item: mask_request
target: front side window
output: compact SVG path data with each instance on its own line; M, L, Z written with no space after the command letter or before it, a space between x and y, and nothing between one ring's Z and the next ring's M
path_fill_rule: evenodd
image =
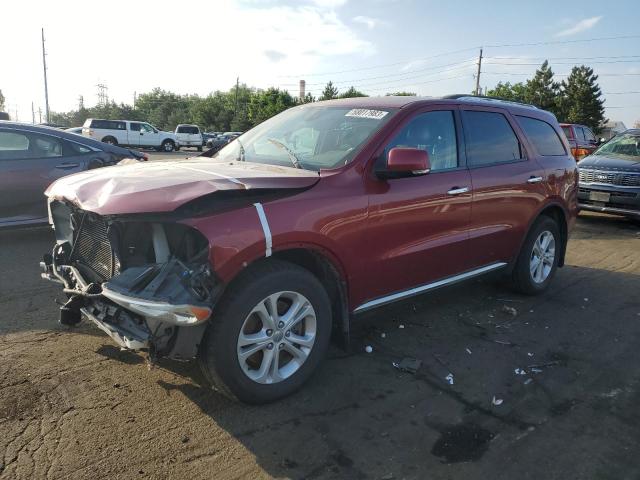
M466 145L467 162L471 166L480 166L517 161L523 158L521 145L516 135L505 116L501 113L480 111L462 111L463 117Z
M131 122L130 125L130 130L133 131L140 131L141 129L141 124L139 123Z
M385 148L384 159L387 159L389 151L395 147L406 147L419 149L427 151L431 166L431 172L450 169L458 167L458 158L456 132L453 111L433 111L420 114L410 120Z
M558 135L551 125L544 121L528 117L520 116L516 117L527 137L533 144L540 155L545 156L558 156L567 155L564 147Z
M151 125L144 123L141 124L141 130L146 133L153 133L154 131L153 127L151 127Z
M396 109L377 109L305 105L287 110L269 119L245 133L223 148L213 157L225 161L243 160L249 162L287 166L297 165L301 168L315 171L336 168L350 162L371 137L395 114Z

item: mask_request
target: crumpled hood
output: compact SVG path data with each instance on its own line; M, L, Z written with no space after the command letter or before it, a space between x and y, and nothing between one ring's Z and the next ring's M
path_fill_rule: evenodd
M165 212L170 212L189 201L222 190L283 189L308 188L319 180L319 173L301 169L245 162L222 162L209 159L162 162L146 162L101 168L64 177L51 184L44 194L50 198L70 201L81 209L102 215Z

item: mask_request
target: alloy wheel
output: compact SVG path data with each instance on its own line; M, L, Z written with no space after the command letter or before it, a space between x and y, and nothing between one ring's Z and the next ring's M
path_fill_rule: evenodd
M530 271L531 277L534 282L539 284L544 282L549 276L553 268L555 257L555 246L556 244L554 235L549 231L545 229L537 238L533 245L530 260Z

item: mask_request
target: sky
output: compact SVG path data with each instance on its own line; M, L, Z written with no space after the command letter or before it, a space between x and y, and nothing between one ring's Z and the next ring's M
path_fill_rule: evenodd
M133 103L133 96L158 87L178 93L206 95L215 90L229 90L240 77L240 82L256 88L280 87L298 95L298 81L305 78L308 91L317 96L329 79L342 91L352 85L370 96L403 90L431 96L472 92L480 47L484 47L480 87L491 88L499 81L517 82L529 78L546 57L560 81L576 63L590 65L599 76L608 119L623 121L630 128L640 117L640 4L633 0L620 0L611 8L603 1L548 1L522 2L497 0L492 2L425 0L246 0L174 2L7 0L3 6L3 21L0 30L0 85L9 113L21 121L32 121L31 106L44 109L41 27L45 31L50 110L57 111L76 109L81 95L86 107L98 103L98 84L106 84L108 97L118 102Z

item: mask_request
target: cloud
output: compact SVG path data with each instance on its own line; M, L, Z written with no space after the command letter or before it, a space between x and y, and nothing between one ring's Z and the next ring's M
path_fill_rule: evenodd
M333 8L340 7L347 3L347 0L312 0L312 3L319 7L324 8Z
M381 20L374 18L359 15L353 18L353 22L360 23L364 25L369 29L373 29L378 26L382 25L387 23Z
M595 17L587 18L579 21L572 27L561 31L555 34L556 37L561 37L574 35L583 32L592 28L604 17L600 16L597 16Z
M286 58L288 56L284 53L276 50L264 50L264 54L267 58L273 62L278 62Z

